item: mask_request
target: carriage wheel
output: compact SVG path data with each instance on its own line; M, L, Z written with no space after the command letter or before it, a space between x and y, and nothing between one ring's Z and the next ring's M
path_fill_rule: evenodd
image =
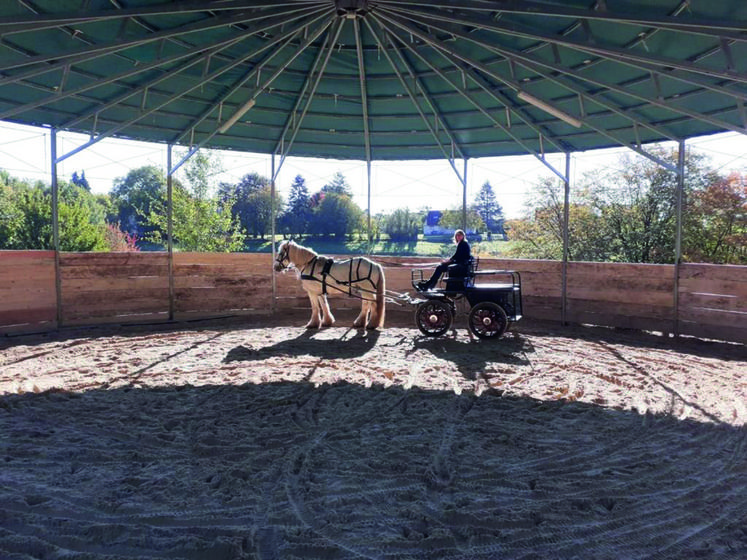
M453 314L449 305L439 300L434 299L421 303L416 310L416 323L420 331L427 336L437 337L443 334L450 328L453 318Z
M492 302L481 302L474 306L470 312L468 324L470 331L480 338L487 339L500 337L508 328L508 321L506 313L502 307Z

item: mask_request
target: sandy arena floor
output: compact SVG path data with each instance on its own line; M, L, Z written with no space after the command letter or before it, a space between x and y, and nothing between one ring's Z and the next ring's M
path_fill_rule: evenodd
M407 323L391 319L385 331L364 333L341 326L313 332L300 328L305 316L282 323L269 317L164 326L69 330L56 334L0 339L0 558L319 559L373 558L390 559L747 559L747 353L744 346L602 330L523 324L498 342L472 342L463 327L447 338L427 339Z

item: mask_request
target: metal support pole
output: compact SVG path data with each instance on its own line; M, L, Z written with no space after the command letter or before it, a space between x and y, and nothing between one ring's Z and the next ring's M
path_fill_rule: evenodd
M368 243L368 252L370 253L372 249L372 240L371 217L371 162L369 158L367 161L367 221Z
M50 136L51 148L51 190L52 236L55 264L56 313L56 320L58 328L63 326L62 307L62 289L60 263L60 246L59 223L59 196L57 166L57 146L56 129L52 127Z
M676 194L676 224L674 266L673 301L673 336L679 337L679 282L682 251L681 243L682 239L682 223L683 201L685 174L685 140L679 142L677 187Z
M570 163L571 159L570 152L566 152L564 188L563 229L563 251L561 277L562 281L561 308L561 325L567 325L567 276L569 245L569 216L570 194Z
M168 143L167 150L167 248L169 295L169 313L168 317L169 321L173 321L175 314L175 292L174 273L173 250L173 182L172 155L173 145Z
M277 292L276 279L276 275L274 269L276 246L276 219L275 196L276 188L275 177L276 173L275 168L275 153L273 152L271 156L271 241L271 254L272 262L270 263L271 275L272 298L271 309L272 313L275 313L276 309Z
M462 228L466 233L467 229L467 182L468 162L468 158L465 158L464 161L463 186L463 197L462 220Z

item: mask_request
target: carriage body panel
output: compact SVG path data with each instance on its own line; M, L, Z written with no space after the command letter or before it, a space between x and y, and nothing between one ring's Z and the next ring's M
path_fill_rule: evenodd
M517 271L507 270L478 270L479 259L474 258L466 276L454 277L447 277L441 280L444 287L425 291L419 289L418 284L423 278L423 270L415 270L411 272L412 285L425 302L420 302L415 314L416 323L421 332L429 336L440 336L450 327L457 308L456 301L463 298L467 300L470 306L468 326L471 333L481 338L498 338L515 323L522 318L521 276ZM489 277L490 281L481 283L480 279Z

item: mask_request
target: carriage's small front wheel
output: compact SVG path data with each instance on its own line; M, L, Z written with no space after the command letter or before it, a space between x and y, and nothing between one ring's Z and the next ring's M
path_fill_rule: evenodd
M503 308L497 304L492 302L481 302L474 306L469 314L468 324L470 331L480 338L487 339L500 337L508 328L508 321L507 316Z
M453 314L449 305L442 301L434 299L421 303L416 310L416 323L420 331L427 336L437 337L445 333L451 326L453 319Z

